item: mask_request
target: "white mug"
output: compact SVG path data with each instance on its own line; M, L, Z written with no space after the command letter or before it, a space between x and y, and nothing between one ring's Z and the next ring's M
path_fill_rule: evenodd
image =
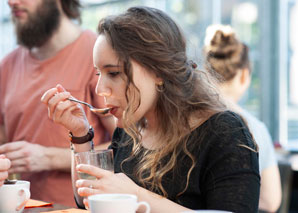
M144 206L146 209L145 213L150 213L150 207L148 203L143 201L142 202L138 202L136 196L131 194L98 194L96 195L92 195L88 197L88 202L91 213L135 213L138 209L140 206Z
M193 210L191 211L184 211L180 213L232 213L232 212L220 210Z
M26 203L30 198L30 182L26 181L19 180L14 184L4 184L4 185L0 187L0 212L3 213L17 213L22 212L24 208Z

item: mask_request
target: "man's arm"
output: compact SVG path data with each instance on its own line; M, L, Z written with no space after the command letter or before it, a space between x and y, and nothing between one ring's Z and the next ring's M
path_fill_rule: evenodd
M5 154L7 158L11 160L12 165L9 171L11 173L26 172L31 171L54 170L70 171L71 160L71 156L70 149L68 148L47 147L36 144L32 144L25 141L21 141L6 143L7 141L4 125L0 125L0 154Z
M71 152L69 148L46 147L38 144L33 144L26 141L18 141L14 142L10 142L0 146L0 154L5 154L6 157L11 160L11 167L9 171L10 173L31 172L36 172L40 171L51 170L70 171L71 165Z
M0 125L0 144L4 144L7 140L6 138L5 129L4 125Z

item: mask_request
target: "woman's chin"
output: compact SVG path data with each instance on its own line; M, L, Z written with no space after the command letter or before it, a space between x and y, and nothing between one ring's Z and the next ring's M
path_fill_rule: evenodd
M122 119L120 119L116 118L116 126L119 128L123 128L123 126Z

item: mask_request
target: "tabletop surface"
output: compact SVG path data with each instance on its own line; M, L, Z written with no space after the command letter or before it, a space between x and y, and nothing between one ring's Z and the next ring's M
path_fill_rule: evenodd
M54 204L51 206L43 207L27 208L24 209L23 213L33 213L37 212L36 213L49 211L60 210L68 209L72 207L68 207L60 204Z

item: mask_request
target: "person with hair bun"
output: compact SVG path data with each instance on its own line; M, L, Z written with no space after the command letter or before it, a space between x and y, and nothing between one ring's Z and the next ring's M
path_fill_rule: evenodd
M270 212L274 212L279 208L281 201L281 188L280 177L271 137L264 123L260 121L237 104L240 99L249 86L251 79L251 68L249 60L249 50L247 46L238 40L235 33L231 27L227 25L212 25L207 28L206 33L204 51L206 62L205 66L207 70L218 78L219 82L219 88L224 97L228 100L230 107L236 112L243 116L247 123L253 135L255 140L259 147L259 160L261 179L261 185L259 207L262 210Z
M82 196L105 193L121 193L136 194L139 201L146 201L150 204L152 213L169 212L180 212L192 209L213 209L237 212L257 212L258 206L260 181L256 145L247 127L238 114L228 111L217 92L211 76L206 72L197 69L196 63L188 59L186 52L186 41L180 29L168 15L158 9L146 7L132 7L122 14L105 18L99 22L98 29L99 35L93 49L93 62L98 74L97 95L104 96L106 105L117 122L117 128L114 133L111 146L114 152L114 161L115 173L88 165L78 165L77 170L95 176L96 180L77 180L78 193ZM60 85L45 92L41 100L48 107L49 117L69 130L76 136L88 135L89 123L85 116L81 106L67 100L72 95ZM75 150L90 150L90 141L85 140L85 144L73 144Z

